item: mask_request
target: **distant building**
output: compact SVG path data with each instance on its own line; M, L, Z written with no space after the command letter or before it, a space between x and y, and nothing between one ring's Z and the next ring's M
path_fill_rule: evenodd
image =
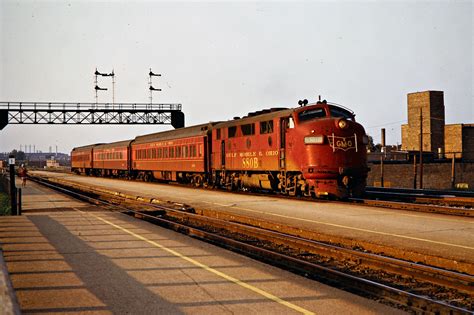
M462 158L468 160L474 160L474 124L451 124L449 125L445 125L445 156L448 158L452 158L453 154L455 158Z
M49 159L47 160L46 161L46 167L49 168L59 168L60 166L59 162L57 160L53 159Z
M24 159L20 160L17 158L17 163L24 163L29 166L39 167L41 168L46 166L46 160L53 158L55 160L62 166L70 166L70 155L63 153L44 153L24 153ZM11 152L4 152L0 154L0 160L6 161Z
M407 102L408 124L402 125L402 150L411 151L420 151L420 119L422 119L423 139L423 151L432 152L437 152L440 147L444 152L444 136L445 114L443 91L427 91L423 92L409 93L407 96Z
M407 96L407 102L408 124L401 125L402 139L402 150L407 151L420 151L420 120L421 120L423 136L423 152L428 152L439 155L438 157L454 158L461 158L465 160L474 160L474 124L455 124L445 125L445 117L444 94L442 91L426 91L422 92L410 93Z

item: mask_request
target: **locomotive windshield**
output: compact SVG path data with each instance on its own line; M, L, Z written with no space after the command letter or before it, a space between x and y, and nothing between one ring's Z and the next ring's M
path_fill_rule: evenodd
M325 109L320 107L318 108L313 108L299 112L298 114L298 118L299 122L302 122L314 119L321 118L325 117L326 115Z
M349 111L339 107L329 105L328 108L329 106L330 115L333 117L343 118L353 120L354 118L353 114Z

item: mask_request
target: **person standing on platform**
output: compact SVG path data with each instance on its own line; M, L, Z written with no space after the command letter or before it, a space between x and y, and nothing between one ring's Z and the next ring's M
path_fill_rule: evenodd
M22 187L26 187L27 171L26 167L22 164L20 169L19 170L19 175L22 181Z

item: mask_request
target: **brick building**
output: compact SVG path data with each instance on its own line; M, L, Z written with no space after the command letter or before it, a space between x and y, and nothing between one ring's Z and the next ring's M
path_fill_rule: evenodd
M452 158L454 154L456 158L462 158L465 160L470 160L474 161L474 124L452 124L448 125L445 125L445 153L446 158Z
M423 131L423 151L436 153L440 152L445 153L445 158L461 158L464 160L474 160L474 124L455 124L445 125L445 117L444 94L442 91L425 91L407 94L407 103L408 123L401 126L402 136L402 150L407 151L420 151L420 120L421 122Z
M422 124L423 136L423 151L432 152L437 152L440 147L444 152L444 132L445 120L444 97L442 91L427 91L423 92L409 93L407 96L407 102L408 124L402 125L402 150L411 151L420 151L420 120Z

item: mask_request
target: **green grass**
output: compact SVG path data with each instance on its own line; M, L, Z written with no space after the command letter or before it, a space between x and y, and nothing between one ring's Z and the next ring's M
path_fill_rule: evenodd
M10 200L8 196L8 195L3 192L0 192L0 215L10 215Z

